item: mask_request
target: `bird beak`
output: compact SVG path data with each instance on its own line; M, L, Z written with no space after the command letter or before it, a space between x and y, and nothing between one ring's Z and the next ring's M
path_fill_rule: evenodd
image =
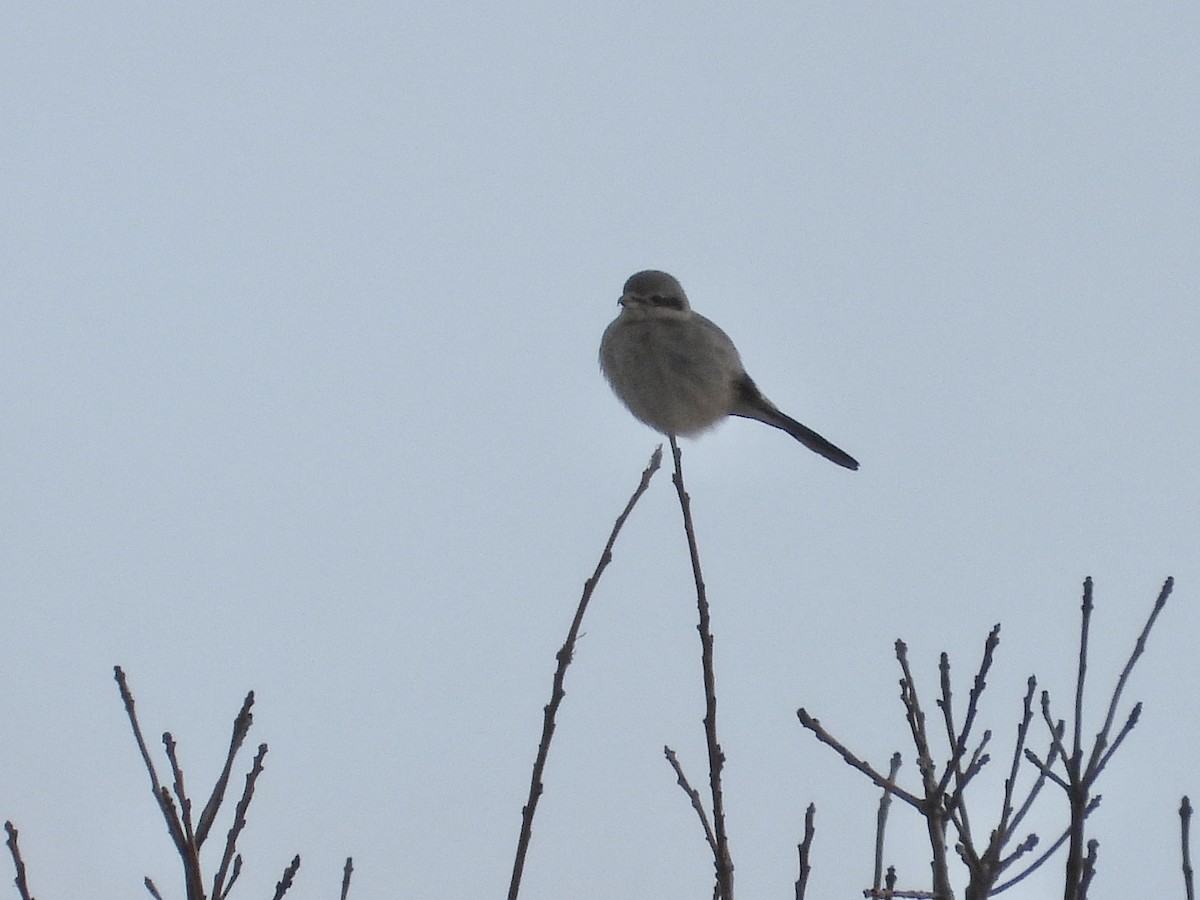
M627 295L621 295L618 299L618 305L625 306L627 302Z

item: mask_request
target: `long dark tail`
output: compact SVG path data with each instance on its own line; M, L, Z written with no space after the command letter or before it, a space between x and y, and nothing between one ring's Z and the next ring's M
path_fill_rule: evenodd
M760 420L783 430L810 449L842 467L852 470L858 470L859 464L855 459L819 434L780 412L776 411L776 416L770 419L764 418Z
M813 451L838 465L856 471L860 465L854 458L814 431L783 413L761 394L751 378L747 374L737 386L740 395L738 404L731 414L760 421L784 431Z

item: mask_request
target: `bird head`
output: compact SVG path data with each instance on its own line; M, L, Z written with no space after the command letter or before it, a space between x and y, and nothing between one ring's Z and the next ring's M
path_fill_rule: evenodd
M669 274L658 270L645 270L630 276L626 282L618 302L623 308L623 316L638 318L686 318L691 312L686 295L678 280Z

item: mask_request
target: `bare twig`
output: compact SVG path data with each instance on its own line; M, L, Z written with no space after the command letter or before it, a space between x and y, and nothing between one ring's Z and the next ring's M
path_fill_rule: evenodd
M205 894L199 849L209 833L225 792L233 759L243 743L252 721L250 710L254 701L254 692L249 692L234 723L232 739L223 770L201 815L198 826L193 828L192 814L193 804L186 788L183 768L180 763L176 744L170 732L164 733L162 738L173 779L170 787L161 783L145 742L136 713L134 699L123 670L118 666L114 668L115 679L155 796L183 865L187 900L203 900L210 895ZM235 809L234 820L228 833L223 857L213 881L211 900L225 900L242 870L242 857L235 852L237 839L246 824L246 814L253 796L255 782L262 771L267 745L261 744L247 777L244 791ZM277 889L283 893L287 890L298 866L298 856ZM148 876L144 881L147 891L157 900L162 900L160 891Z
M717 846L713 831L701 798L699 792L691 786L674 751L668 746L664 746L664 755L676 773L678 784L688 796L704 830L706 840L712 852L717 854Z
M1068 828L1041 854L1019 873L1008 880L992 888L992 895L998 894L1015 886L1041 867L1066 841L1071 833Z
M141 755L151 781L153 795L166 821L169 833L186 866L187 856L187 840L181 823L173 805L170 801L170 794L163 789L146 745L135 710L135 702L127 683L126 677L120 666L114 666L114 676Z
M877 831L874 876L866 896L893 897L925 895L940 898L952 897L946 841L946 822L953 825L959 837L954 848L972 875L966 891L967 900L986 898L1000 873L1038 845L1037 835L1030 834L1006 857L1003 852L1047 778L1059 778L1050 768L1062 751L1063 725L1050 723L1048 703L1043 703L1043 712L1052 728L1053 744L1044 764L1025 745L1033 714L1034 679L1029 680L1005 789L999 825L990 832L986 848L976 847L964 797L967 787L988 762L992 731L985 730L974 748L967 754L999 642L1000 625L990 631L969 695L964 718L959 726L954 715L950 659L944 652L939 659L940 689L938 705L942 712L942 729L950 748L944 767L933 760L927 723L904 641L896 641L896 657L901 667L900 694L916 752L923 789L921 797L897 786L898 754L886 778L848 750L803 709L797 712L802 724L883 790ZM888 804L894 794L918 811L927 827L932 854L933 892L898 891L883 879L883 833ZM1021 760L1027 759L1037 767L1038 775L1020 808L1014 811L1014 794Z
M798 846L799 866L798 878L795 884L795 900L805 900L808 879L811 872L811 849L815 834L815 804L810 803L806 810L804 837Z
M352 857L347 857L344 869L340 896L340 900L347 900L353 869Z
M1193 870L1190 857L1190 824L1192 813L1192 808L1189 798L1185 795L1182 800L1179 812L1181 823L1181 834L1182 868L1187 900L1195 900L1193 876Z
M734 867L729 849L725 820L722 783L722 773L725 757L718 740L714 661L710 616L690 507L690 498L686 491L683 478L680 449L674 435L670 435L669 440L673 455L675 469L673 478L680 504L693 572L697 597L699 618L698 629L700 635L702 655L702 668L706 706L704 721L709 768L715 842L714 864L718 889L716 893L721 900L733 900Z
M882 900L940 900L933 892L921 890L902 890L894 888L899 878L895 866L889 866L886 874L885 885L883 889L866 889L862 891L864 897Z
M186 793L183 773L177 758L175 741L170 733L165 732L162 739L174 777L173 788L180 807L174 818L181 822L184 830L184 841L182 846L178 848L183 862L187 887L187 895L189 899L203 900L203 883L199 854L199 848L196 842L191 819L191 803ZM163 794L163 802L175 808L165 786L160 789Z
M872 882L873 889L877 892L881 889L883 877L883 863L886 827L893 791L883 788L881 795L877 817L875 841L874 866ZM902 763L902 758L900 752L895 752L891 757L887 779L888 783L894 784Z
M660 445L654 452L635 490L616 521L592 575L586 582L565 642L556 654L557 667L553 677L551 699L544 709L543 729L532 771L528 799L522 810L522 820L508 894L508 900L517 900L526 857L532 834L532 825L538 802L544 789L542 779L556 723L556 714L565 696L564 683L566 672L573 658L574 649L586 610L599 579L610 562L617 537L636 504L649 485L650 479L660 466L662 453Z
M11 821L6 821L4 827L7 834L6 842L13 860L16 876L14 882L20 896L21 900L34 900L28 888L26 869L20 850L18 840L19 831Z
M986 687L986 679L994 660L995 651L999 643L1001 626L998 622L987 636L980 665L969 693L967 711L961 730L956 729L953 714L949 655L943 652L940 661L941 686L942 694L939 704L942 708L948 743L951 748L951 754L938 785L938 793L946 791L952 778L955 787L946 801L946 810L954 824L959 836L960 854L967 860L974 876L987 877L972 834L965 794L966 786L990 759L984 752L992 733L987 730L964 769L962 763L978 711L979 702Z
M210 797L200 817L196 830L196 847L202 846L209 833L225 794L235 757L239 751L248 733L253 721L252 707L255 701L255 693L251 690L246 696L241 709L235 718L229 747L222 771L215 784Z
M1025 754L1049 778L1065 790L1070 808L1069 843L1066 861L1065 900L1083 900L1094 873L1098 844L1094 841L1085 841L1084 820L1093 807L1092 789L1100 773L1136 724L1140 715L1141 703L1136 703L1120 731L1113 738L1112 730L1122 693L1136 663L1144 651L1149 633L1173 589L1173 579L1167 577L1110 697L1104 722L1086 756L1082 741L1083 698L1087 667L1088 639L1093 608L1093 585L1090 577L1084 581L1078 666L1074 704L1073 743L1069 755L1055 732L1048 693L1042 693L1043 718L1051 729L1052 745L1062 756L1065 778L1050 772L1049 761L1043 765L1026 749Z
M919 808L925 822L931 854L932 892L940 900L950 900L954 893L949 878L949 868L946 837L946 821L949 816L945 802L945 792L936 775L926 727L926 717L922 708L907 655L907 646L901 639L895 643L897 658L902 668L901 697L917 752L917 766L922 778L924 797ZM953 766L958 764L952 760L949 765Z
M1030 724L1033 717L1032 702L1037 680L1030 676L1023 704L1023 715L1018 727L1010 769L1005 784L1002 806L997 826L991 832L987 846L980 855L966 840L958 849L972 876L966 892L969 900L990 896L998 890L993 886L1001 873L1036 847L1039 839L1036 834L1031 833L1007 856L1002 855L1016 828L1025 815L1046 779L1041 769L1020 810L1014 815L1013 796Z
M933 766L926 729L925 713L922 709L907 655L907 644L898 638L895 643L895 655L901 666L903 676L900 681L901 699L905 709L906 717L917 753L916 761L918 769L928 786L932 786Z
M299 868L301 863L300 856L296 855L285 870L281 879L277 884L272 900L281 900L292 885L295 875Z
M1081 759L1082 745L1083 696L1087 669L1087 656L1091 616L1094 608L1092 579L1089 575L1085 578L1081 610L1081 624L1075 699L1075 715L1072 751L1070 755L1064 753L1064 760L1069 760L1076 766Z
M1087 842L1087 852L1084 859L1079 895L1080 900L1085 900L1091 882L1095 875L1097 858L1098 840L1092 839Z
M234 820L227 834L226 843L220 865L213 881L212 897L216 900L223 900L228 894L240 870L240 863L235 864L234 870L226 885L226 875L233 860L236 849L237 840L246 824L246 815L253 796L254 789L258 776L263 772L263 761L268 750L267 743L259 744L250 772L246 775L243 793L236 806ZM297 855L295 865L299 865Z
M819 720L811 716L804 708L799 708L797 715L802 725L814 733L818 740L835 750L851 766L864 774L879 787L901 799L920 812L923 800L902 788L857 757L844 745L830 734L821 724Z
M1032 704L1037 682L1035 676L1030 676L1027 681L1027 690L1023 702L1023 716L1018 728L1009 775L1006 780L1000 820L999 830L1008 833L1018 827L1044 783L1044 777L1040 774L1022 806L1014 813L1013 799L1019 768L1033 715Z
M189 846L194 845L194 833L191 822L191 804L185 790L183 773L179 765L176 750L176 744L170 732L165 732L161 738L171 767L174 780L173 785L173 790L179 802L180 818L183 825L186 841Z
M1173 578L1168 577L1164 583L1131 653L1119 677L1110 701L1104 724L1093 748L1089 766L1093 779L1098 773L1101 755L1103 754L1115 717L1118 704L1127 682L1136 663L1144 652L1149 634L1173 589ZM1134 708L1140 708L1140 704L1136 704ZM1133 726L1127 724L1126 729Z
M1000 860L995 871L1002 872L1018 860L1035 849L1039 842L1039 836L1031 832L1021 843L1017 845L1009 855Z
M232 866L227 880L220 897L214 899L216 900L225 900L229 896L241 873L243 865L243 859L240 853L234 856Z

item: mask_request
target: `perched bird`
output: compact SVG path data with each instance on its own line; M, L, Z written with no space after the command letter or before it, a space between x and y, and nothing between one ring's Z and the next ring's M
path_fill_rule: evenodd
M781 412L760 391L745 370L736 347L724 331L708 319L692 311L683 288L675 278L664 272L646 269L629 277L618 302L623 309L605 331L600 345L600 367L615 393L636 418L664 435L696 436L730 415L754 419L783 430L810 449L844 468L858 470L859 462L820 435Z

